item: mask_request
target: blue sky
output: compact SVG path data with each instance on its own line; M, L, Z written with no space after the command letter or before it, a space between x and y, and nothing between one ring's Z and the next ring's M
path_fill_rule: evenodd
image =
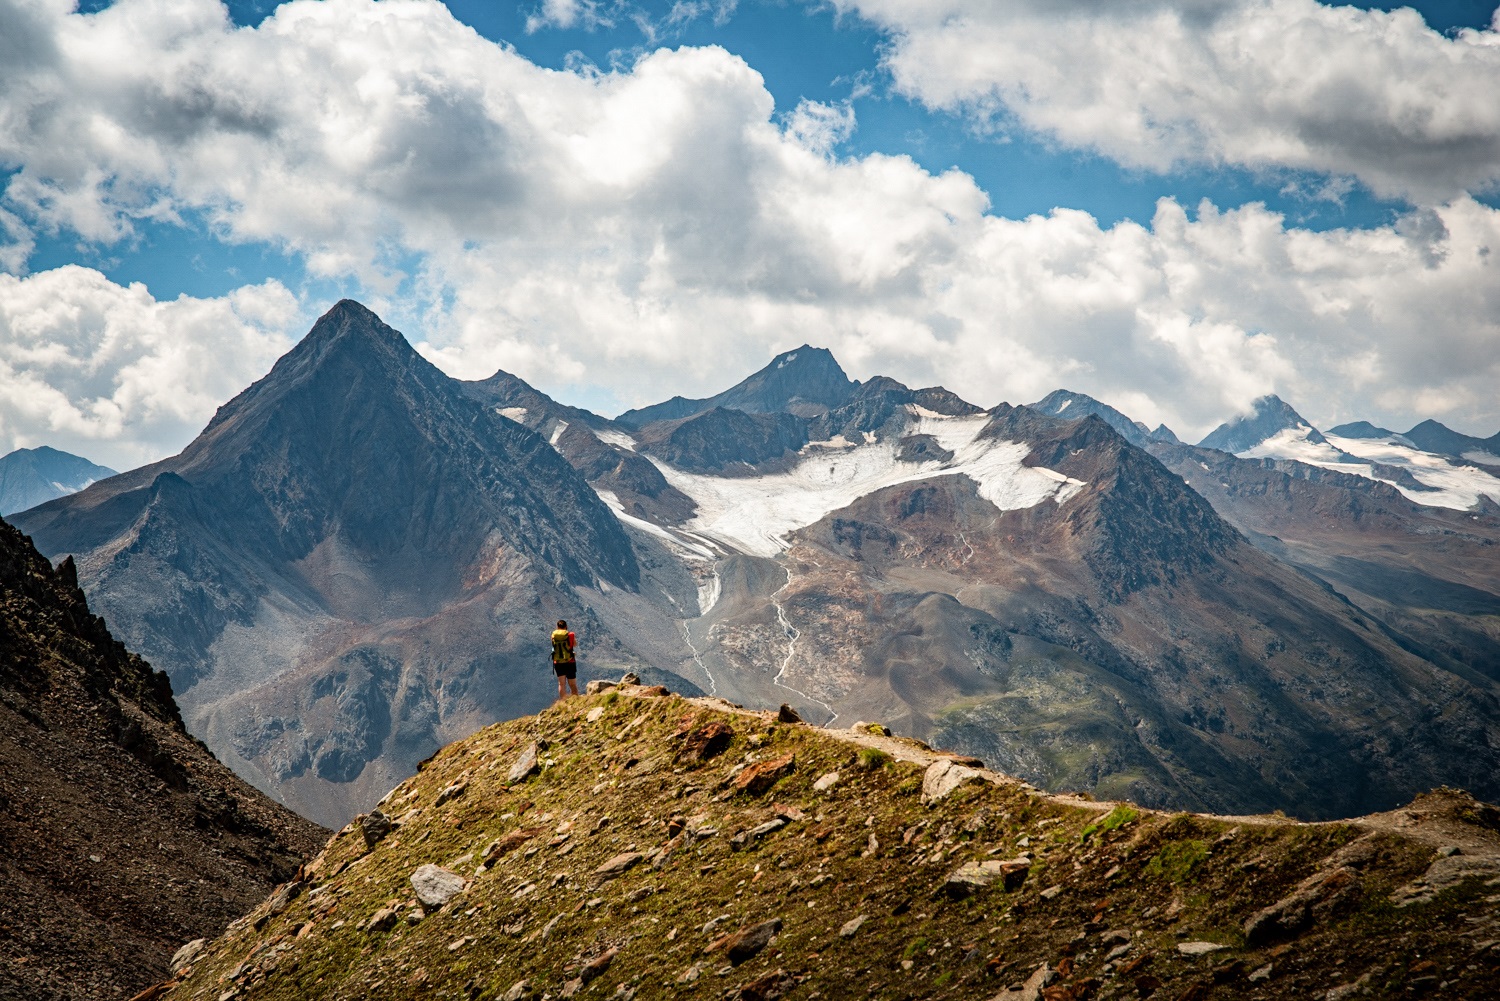
M33 0L0 0L0 27L17 39L50 37L64 56L0 72L0 159L6 178L0 355L13 389L0 397L0 447L46 443L125 464L173 451L341 294L368 300L441 367L468 378L505 366L567 401L610 412L680 393L711 393L804 339L830 346L854 375L944 383L984 405L1032 400L1058 385L1094 393L1139 418L1197 435L1264 392L1278 391L1323 426L1360 416L1403 428L1428 415L1484 436L1499 430L1496 296L1486 288L1500 172L1492 82L1500 79L1488 3L1432 2L1392 17L1300 1L1144 0L1103 13L1083 0L764 2L451 2L446 13L353 0L323 20L313 4L230 3L223 27L210 0L124 0L96 17L45 15ZM27 125L50 100L76 109L73 129ZM349 164L363 113L371 114L373 159ZM58 297L79 305L60 321Z

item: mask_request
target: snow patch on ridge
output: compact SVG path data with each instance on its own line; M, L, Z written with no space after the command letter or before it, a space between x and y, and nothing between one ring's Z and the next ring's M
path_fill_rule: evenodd
M883 487L946 475L966 474L977 482L979 495L1003 510L1029 508L1049 499L1062 504L1085 485L1052 470L1024 466L1021 460L1032 448L1024 443L977 440L990 416L983 414L959 418L914 411L919 419L912 431L931 435L954 456L950 461L903 462L897 458L897 444L889 440L848 449L803 456L791 469L763 476L723 477L685 472L653 458L669 484L696 501L698 514L684 528L748 554L773 557L788 547L787 536Z
M1267 457L1291 460L1388 483L1417 504L1460 510L1472 509L1483 494L1500 503L1500 479L1476 467L1456 464L1447 457L1424 451L1391 438L1355 438L1327 435L1324 443L1307 441L1307 427L1286 428L1251 449L1238 453L1243 458ZM1377 473L1376 464L1403 470L1429 490L1414 490Z
M524 423L529 411L526 407L507 407L505 408L497 408L496 412L505 417L517 423Z
M632 451L636 450L636 441L625 433L609 429L593 430L594 435L602 442L620 447Z

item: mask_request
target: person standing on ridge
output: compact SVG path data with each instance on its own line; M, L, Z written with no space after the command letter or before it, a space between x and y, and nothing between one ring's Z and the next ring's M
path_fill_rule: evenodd
M579 694L576 684L577 671L576 654L576 635L569 631L565 620L558 619L556 629L551 633L553 667L558 683L558 700L565 698L571 689L571 695L575 696Z

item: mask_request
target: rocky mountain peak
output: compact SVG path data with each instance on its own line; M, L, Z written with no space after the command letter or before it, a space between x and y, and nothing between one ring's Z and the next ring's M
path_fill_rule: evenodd
M814 417L849 402L858 385L847 376L829 350L804 345L796 349L779 354L765 367L724 392L703 400L691 400L680 397L649 407L628 411L617 418L621 423L638 427L654 421L679 419L719 407L753 413L787 412L801 417Z
M1152 440L1152 433L1144 424L1134 421L1118 410L1085 394L1058 388L1029 408L1045 415L1067 419L1080 419L1089 415L1099 417L1134 445L1145 448Z
M1314 443L1322 443L1326 441L1322 434L1290 406L1273 393L1255 400L1249 413L1239 415L1224 423L1199 442L1199 446L1236 454L1248 451L1283 431L1301 431L1303 440Z

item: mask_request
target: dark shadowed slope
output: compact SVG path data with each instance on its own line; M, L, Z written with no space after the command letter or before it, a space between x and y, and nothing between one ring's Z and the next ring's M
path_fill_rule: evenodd
M0 521L0 845L0 900L0 997L29 1001L119 1001L167 975L170 956L188 940L214 935L285 879L321 844L326 832L265 798L241 781L185 733L166 678L114 640L76 586L71 562L56 572L17 530Z

